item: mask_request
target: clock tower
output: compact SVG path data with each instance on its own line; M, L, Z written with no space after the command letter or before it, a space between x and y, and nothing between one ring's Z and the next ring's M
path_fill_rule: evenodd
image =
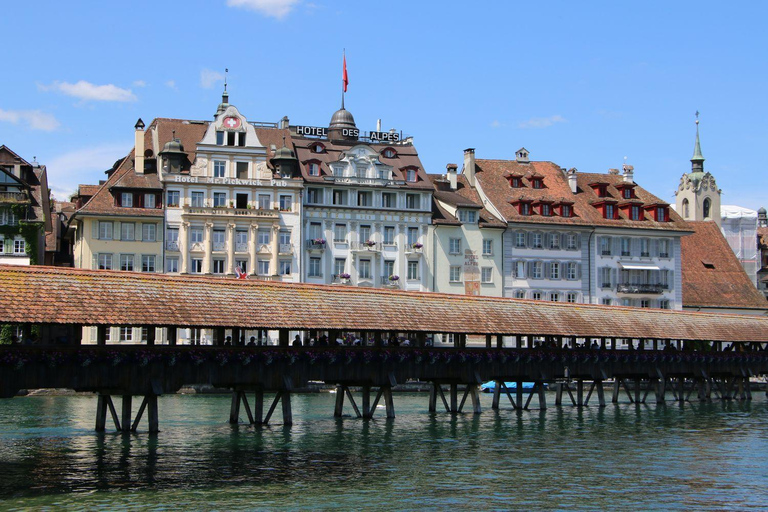
M696 117L696 135L694 153L691 159L691 172L684 174L681 178L676 195L676 211L686 220L698 221L705 220L714 221L719 227L721 224L720 206L721 202L721 191L717 186L714 176L710 173L704 171L704 158L702 154L700 145L698 111Z

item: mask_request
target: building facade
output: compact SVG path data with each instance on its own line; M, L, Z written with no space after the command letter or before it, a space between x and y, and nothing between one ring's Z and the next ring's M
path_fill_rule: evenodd
M291 126L291 136L305 184L303 229L305 234L303 281L311 283L331 283L425 291L429 288L425 257L431 210L433 187L422 166L412 140L395 131L362 133L356 126L352 114L343 107L334 113L328 127Z

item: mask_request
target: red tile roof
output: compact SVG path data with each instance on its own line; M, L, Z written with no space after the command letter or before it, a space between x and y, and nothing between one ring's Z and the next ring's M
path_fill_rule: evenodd
M443 203L456 207L472 208L479 210L479 227L495 227L502 228L506 227L506 223L498 219L483 206L482 200L476 190L469 186L464 176L457 176L457 190L450 190L449 182L440 175L428 174L428 177L435 187L433 197ZM447 212L439 203L435 202L432 221L435 224L444 224L457 225L461 224L456 217Z
M681 238L682 279L683 307L697 307L768 310L768 302L750 280L715 222L707 221L692 221L687 224L695 230L693 234Z
M162 325L214 327L368 330L419 332L449 332L475 334L522 334L734 341L768 342L768 318L761 317L561 303L390 290L245 280L46 267L20 267L0 264L0 323L19 322L94 325Z
M687 227L682 218L670 208L669 212L670 222L657 222L649 218L641 221L628 220L621 212L620 219L612 220L604 219L598 210L592 204L601 200L588 184L597 182L608 183L609 199L622 203L629 201L622 198L616 186L625 182L622 175L588 173L577 173L577 193L572 193L566 176L562 169L552 162L538 161L523 163L512 160L498 160L476 159L476 175L484 191L493 204L497 207L508 222L517 222L551 224L563 224L592 226L596 225L626 228L636 228L686 231ZM510 202L522 199L533 201L572 202L574 217L566 218L557 216L521 215ZM638 201L647 206L654 204L666 205L666 203L640 186L634 186ZM509 185L508 177L513 175L522 176L523 188L514 188ZM532 187L530 178L537 175L543 177L544 188L538 189Z

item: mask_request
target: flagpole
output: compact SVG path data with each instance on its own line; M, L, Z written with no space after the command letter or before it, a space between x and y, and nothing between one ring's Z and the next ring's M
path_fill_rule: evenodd
M342 77L342 94L341 109L344 110L345 108L344 104L345 94L344 82L345 62L345 47L343 50L343 62L344 67Z

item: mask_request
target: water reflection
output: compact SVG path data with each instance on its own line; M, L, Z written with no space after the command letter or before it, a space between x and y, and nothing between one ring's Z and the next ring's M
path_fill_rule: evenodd
M427 413L427 395L395 395L397 418L365 420L350 416L333 418L333 395L294 396L294 426L229 425L229 396L167 396L160 399L161 432L157 435L92 432L96 398L86 396L17 398L0 402L0 462L3 468L0 492L4 507L29 506L127 507L147 502L194 508L244 508L282 506L314 508L374 508L396 499L401 508L445 507L504 508L741 508L768 503L766 468L759 455L768 449L767 406L762 396L751 402L701 402L657 404L609 404L606 408L565 406L539 410L490 409L490 397L482 396L483 414Z

